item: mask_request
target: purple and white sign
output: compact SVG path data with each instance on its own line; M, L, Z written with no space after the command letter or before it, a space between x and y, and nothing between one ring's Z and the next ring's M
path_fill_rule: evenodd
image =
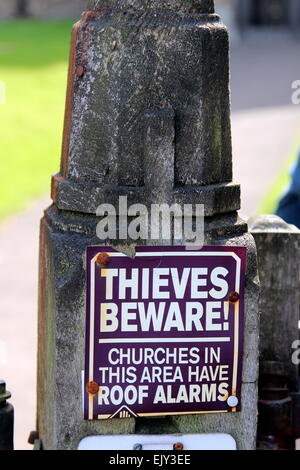
M183 247L137 247L134 260L108 246L93 246L87 248L87 303L84 408L84 417L91 420L129 417L240 411L241 403L241 384L243 345L244 303L244 289L246 258L246 248L227 246L204 247L198 251L188 251Z

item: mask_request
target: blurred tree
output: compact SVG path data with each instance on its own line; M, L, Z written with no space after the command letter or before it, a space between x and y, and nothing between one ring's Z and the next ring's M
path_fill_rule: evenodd
M29 14L28 8L29 6L29 1L27 0L16 0L16 15L19 17L27 17Z

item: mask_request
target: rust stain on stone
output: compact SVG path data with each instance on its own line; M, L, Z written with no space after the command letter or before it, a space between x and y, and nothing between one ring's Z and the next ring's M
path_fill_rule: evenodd
M57 197L58 182L63 180L64 178L59 173L52 175L51 184L51 197L53 201L55 201Z
M76 72L77 77L82 78L84 75L85 71L85 67L81 65L79 65L78 67L77 65Z
M86 19L84 20L87 21L90 19L98 18L102 16L105 11L106 11L108 7L106 6L100 7L98 11L89 11L84 14Z

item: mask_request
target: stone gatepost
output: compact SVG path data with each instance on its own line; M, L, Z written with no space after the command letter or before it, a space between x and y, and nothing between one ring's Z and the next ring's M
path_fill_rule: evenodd
M237 214L240 204L240 186L232 182L232 165L230 119L228 34L218 15L214 14L213 0L105 0L90 2L89 9L73 29L61 166L60 173L54 176L52 182L53 205L47 209L41 223L40 252L38 386L38 431L45 449L76 449L84 436L95 435L166 433L228 433L234 438L239 449L255 449L256 434L258 353L258 285L255 244L246 224ZM95 214L99 204L108 203L118 207L120 196L126 196L129 204L144 204L148 209L152 203L203 204L205 213L205 246L247 247L247 265L244 301L245 316L242 334L244 345L241 397L241 411L234 413L175 414L157 419L139 418L100 420L84 420L82 406L82 375L85 352L85 249L91 245L107 245L127 253L134 252L137 241L98 240L95 227L99 221ZM185 244L171 239L167 244ZM156 244L149 238L144 245Z
M259 302L261 315L260 322L260 353L259 393L258 448L263 449L295 450L295 440L300 437L299 349L300 266L300 231L295 226L287 224L279 217L272 215L261 215L250 220L249 225L257 246L258 263L261 292Z

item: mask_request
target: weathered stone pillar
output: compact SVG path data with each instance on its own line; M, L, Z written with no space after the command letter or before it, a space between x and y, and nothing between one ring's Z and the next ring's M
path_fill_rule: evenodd
M300 232L295 226L287 224L277 216L271 215L262 215L251 220L250 228L256 242L258 254L260 284L261 282L260 309L261 313L260 328L260 363L267 361L277 361L283 364L284 374L287 378L289 388L294 391L298 389L298 367L292 361L292 343L298 339L298 331L300 296Z
M300 232L295 226L286 224L282 219L273 215L261 215L250 221L250 228L257 246L259 273L261 290L260 301L260 363L259 386L259 423L258 427L260 448L287 449L293 450L300 431L299 424L299 366L292 356L298 357L297 352L299 336L300 278Z
M101 0L90 3L90 9L73 29L61 170L52 180L52 196L54 203L46 212L41 224L40 258L38 397L38 431L46 449L75 449L83 437L93 434L162 433L173 432L196 433L222 432L232 434L240 449L255 449L258 357L258 290L255 245L246 225L237 215L240 203L240 187L232 182L232 166L229 97L228 33L216 14L212 0ZM119 195L128 196L128 204L141 203L148 207L154 202L205 204L205 243L212 245L244 246L248 247L245 299L245 315L242 399L242 412L236 413L173 416L155 420L143 418L100 421L84 421L81 400L81 372L84 367L85 311L85 279L84 256L87 245L109 245L124 250L134 247L133 242L100 241L96 236L96 209L102 203L110 203L117 207Z

